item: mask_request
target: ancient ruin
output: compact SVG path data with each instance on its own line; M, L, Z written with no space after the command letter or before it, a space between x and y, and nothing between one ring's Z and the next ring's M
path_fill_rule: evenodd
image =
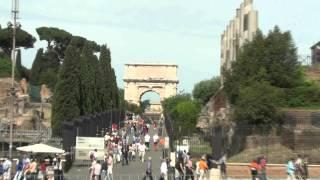
M166 98L176 95L177 91L177 83L178 85L177 73L178 65L162 64L125 64L124 83L125 81L124 88L124 94L125 92L124 98L127 102L139 105L142 96L147 92L152 91L156 93L160 96L160 101L162 101Z

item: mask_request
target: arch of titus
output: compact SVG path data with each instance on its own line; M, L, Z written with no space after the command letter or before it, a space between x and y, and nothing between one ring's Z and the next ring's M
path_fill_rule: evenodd
M162 64L125 64L124 79L124 99L128 102L133 103L139 105L140 100L142 95L147 92L152 91L160 95L160 100L162 101L166 98L176 95L177 91L177 83L178 85L177 73L178 65Z

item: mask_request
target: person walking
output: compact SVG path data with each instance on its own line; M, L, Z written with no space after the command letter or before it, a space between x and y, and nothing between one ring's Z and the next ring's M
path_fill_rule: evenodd
M146 150L146 145L141 142L139 146L138 147L139 153L139 157L142 163L143 161L144 163L144 158Z
M112 180L113 178L113 163L114 165L113 160L114 162L112 154L110 154L107 161L108 166L107 173L107 180Z
M295 180L295 167L293 161L294 163L294 159L292 157L288 162L286 166L287 168L287 180Z
M226 180L227 178L227 168L226 164L227 158L225 154L223 157L222 155L222 159L221 157L219 164L220 162L220 170L221 178L222 180Z
M3 165L3 172L4 170L3 175L3 180L11 180L11 174L12 162L7 158L5 158L5 159L2 165Z
M150 157L148 157L148 160L146 166L146 174L143 179L144 180L148 180L146 179L153 180L152 173L152 158Z
M20 180L22 176L23 172L23 164L22 159L19 159L16 166L16 172L14 178L14 180Z
M101 172L100 177L101 175L101 180L107 180L107 176L108 166L108 157L110 156L106 156L104 159L104 160L101 166Z
M149 134L147 133L144 138L144 141L148 151L150 150L150 138L151 138Z
M260 176L260 180L267 180L266 169L267 162L266 157L267 156L263 155L259 158L259 163L261 170Z
M101 169L102 167L99 160L95 163L95 164L93 168L93 179L96 180L100 180Z
M208 166L206 161L206 157L207 156L203 155L200 160L199 163L199 180L204 180L208 179L206 177L206 173L208 169Z
M159 137L157 133L155 133L153 137L153 147L154 151L157 151L158 141L159 143Z
M185 180L192 179L190 180L194 180L193 167L192 157L190 156L189 155L186 165L186 176Z
M160 167L160 180L167 180L168 169L167 160L165 159L163 159Z
M259 179L258 173L260 169L260 167L256 159L254 159L250 164L249 166L252 178L252 180L256 180Z

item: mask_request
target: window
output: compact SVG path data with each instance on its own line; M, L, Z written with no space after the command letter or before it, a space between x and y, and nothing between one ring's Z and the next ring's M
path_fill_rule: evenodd
M243 27L243 31L247 31L249 27L249 15L247 14L244 15Z

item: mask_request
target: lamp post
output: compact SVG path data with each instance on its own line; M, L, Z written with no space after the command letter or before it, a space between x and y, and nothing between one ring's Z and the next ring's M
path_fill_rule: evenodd
M12 26L12 33L13 31L12 38L12 56L11 54L12 61L11 88L10 87L11 103L11 113L10 126L9 145L9 158L12 159L12 155L13 139L13 131L14 113L14 109L15 93L14 80L15 76L15 72L16 54L16 29L19 25L17 27L17 22L16 22L18 14L18 0L12 0L12 11L13 23L12 25L10 21L7 25Z

